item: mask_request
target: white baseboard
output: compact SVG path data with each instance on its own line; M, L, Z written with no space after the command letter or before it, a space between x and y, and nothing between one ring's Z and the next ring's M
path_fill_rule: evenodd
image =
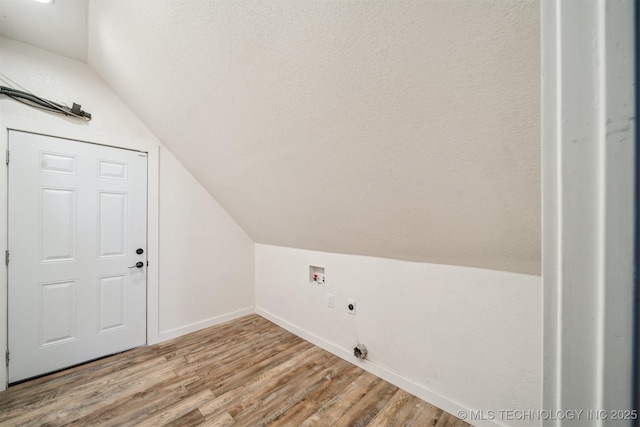
M218 316L198 322L160 332L157 338L154 342L148 344L153 344L165 341L174 338L225 322L247 315L254 314L254 307L248 307L236 311Z
M269 320L292 333L369 372L437 407L449 413L457 416L458 413L471 414L471 409L467 408L452 400L443 396L392 371L368 360L362 360L355 358L351 351L340 347L335 344L297 327L283 319L261 308L255 307L255 313ZM473 425L479 427L494 427L502 425L492 420L475 420Z

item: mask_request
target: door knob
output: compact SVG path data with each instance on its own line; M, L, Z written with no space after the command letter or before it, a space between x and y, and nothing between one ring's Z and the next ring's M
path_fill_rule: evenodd
M140 261L138 262L133 266L128 267L129 269L134 268L142 268L144 265L144 263Z

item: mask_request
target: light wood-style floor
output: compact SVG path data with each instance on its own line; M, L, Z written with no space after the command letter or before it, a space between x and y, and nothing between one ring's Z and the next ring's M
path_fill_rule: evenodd
M409 426L460 427L468 424L373 375L313 345L257 315L251 315L159 344L136 349L11 387L0 394L0 425L7 426L181 426Z

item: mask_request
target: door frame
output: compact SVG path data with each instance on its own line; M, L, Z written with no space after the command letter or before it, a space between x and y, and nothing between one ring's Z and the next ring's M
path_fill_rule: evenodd
M79 135L80 138L47 129L38 129L37 125L28 128L16 127L7 127L0 124L0 164L4 164L5 160L1 153L5 153L8 147L9 131L16 131L37 134L80 142L139 151L147 153L147 256L148 263L146 304L147 316L146 340L147 345L159 342L159 315L158 311L159 287L159 145L146 142L127 140L122 140L116 137L106 136L97 140L93 135L89 139L84 135ZM0 363L7 350L8 338L8 270L5 263L0 263ZM0 173L0 199L4 205L0 210L0 254L7 250L8 213L8 168ZM5 363L5 368L0 368L0 392L8 387L8 368Z
M634 3L630 1L602 0L590 2L565 2L561 0L541 1L542 93L543 294L544 319L542 408L547 411L568 410L626 410L632 407L633 335L634 254L632 233L634 221L636 127L633 58L635 50ZM546 426L559 425L559 420L554 418L542 422ZM593 419L591 425L601 425L603 421Z

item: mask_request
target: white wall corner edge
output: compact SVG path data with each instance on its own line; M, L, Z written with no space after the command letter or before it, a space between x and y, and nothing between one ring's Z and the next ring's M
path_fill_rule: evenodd
M352 355L351 351L338 346L305 330L298 327L264 309L256 306L255 313L278 325L279 326L321 348L369 372L431 404L455 416L460 412L470 414L474 409L465 407L457 402L439 394L432 390L373 362L369 361L359 361ZM493 420L477 420L473 425L477 427L494 427L503 425Z
M254 307L252 306L224 314L176 328L173 328L165 331L161 331L153 341L150 340L147 344L150 345L176 338L186 334L194 332L229 321L248 315L254 314Z

